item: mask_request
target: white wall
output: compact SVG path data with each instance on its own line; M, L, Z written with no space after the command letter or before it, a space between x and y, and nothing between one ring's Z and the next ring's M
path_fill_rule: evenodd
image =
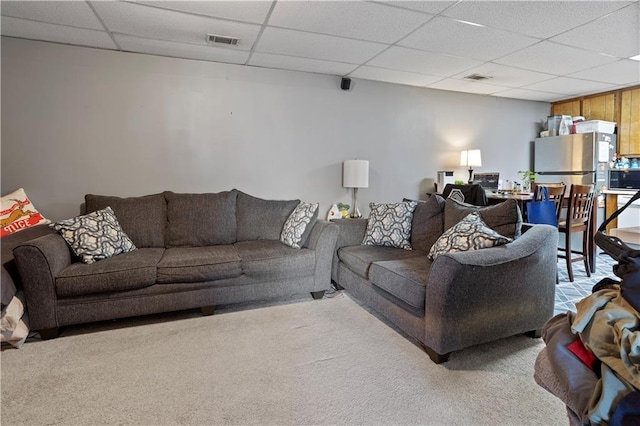
M2 138L1 181L2 195L22 186L43 215L55 220L77 214L85 193L132 196L170 190L181 192L214 192L236 188L263 198L284 199L297 198L321 203L321 217L335 201L350 202L350 190L341 187L341 162L346 159L366 159L370 160L370 187L359 191L360 209L367 214L369 201L399 201L403 197L422 198L429 188L425 179L435 179L437 170L455 170L457 179L467 180L467 171L458 165L460 149L482 148L483 166L476 171L500 171L505 179L517 179L517 171L530 168L530 144L539 130L539 122L549 114L549 104L425 89L354 79L351 91L341 91L339 77L228 65L60 45L2 37Z

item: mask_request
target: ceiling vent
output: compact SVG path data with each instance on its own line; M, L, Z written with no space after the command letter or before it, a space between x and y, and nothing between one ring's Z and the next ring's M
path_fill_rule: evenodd
M207 42L220 44L231 45L233 46L239 44L240 39L232 37L211 34L207 34L206 37Z
M474 74L469 75L464 77L464 79L466 79L478 81L489 79L493 78L490 76L486 76L474 73Z

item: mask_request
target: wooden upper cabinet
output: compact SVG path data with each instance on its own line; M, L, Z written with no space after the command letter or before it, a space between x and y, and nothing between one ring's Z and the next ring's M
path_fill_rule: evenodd
M577 116L581 115L580 100L573 100L567 101L559 102L552 104L551 115L562 115Z
M582 114L575 114L584 116L586 120L598 120L614 122L616 121L616 93L609 93L607 94L584 98L582 101Z
M620 120L618 124L618 151L620 155L635 157L640 157L640 88L626 90L622 90L621 95Z

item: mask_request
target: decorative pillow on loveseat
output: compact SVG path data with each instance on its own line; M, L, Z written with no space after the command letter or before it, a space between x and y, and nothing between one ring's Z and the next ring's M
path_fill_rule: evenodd
M512 199L507 200L498 204L484 207L481 207L456 201L448 198L445 202L444 215L444 230L447 230L459 222L470 213L474 212L478 212L480 216L487 226L502 235L508 238L516 238L521 235L522 217L520 210L516 201Z
M27 228L41 224L49 224L50 222L36 209L27 196L23 188L21 188L13 192L0 198L0 237L4 237Z
M414 201L405 201L398 203L370 203L370 213L364 238L362 244L367 245L385 246L412 250L410 241L413 217L413 215L418 203Z
M284 224L280 239L281 242L293 248L300 249L304 245L317 218L319 203L310 203L300 202L294 210L289 216Z
M429 252L429 259L435 260L440 254L476 250L505 244L511 242L512 240L501 235L487 226L482 219L478 212L472 212L461 221L444 232L431 248Z
M123 253L136 250L135 245L123 231L112 209L108 206L106 209L54 223L50 225L53 229L57 230L73 250L74 254L80 258L83 263L89 264Z

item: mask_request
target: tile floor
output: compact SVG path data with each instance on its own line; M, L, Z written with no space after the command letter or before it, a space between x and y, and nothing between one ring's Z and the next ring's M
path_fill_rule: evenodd
M591 274L591 277L587 277L583 263L573 263L574 283L569 282L565 259L558 259L559 284L556 286L554 315L560 313L564 313L568 310L576 312L575 302L592 293L592 287L602 279L607 277L618 280L620 279L614 275L612 267L617 263L611 257L603 253L597 255L596 264L596 272Z

